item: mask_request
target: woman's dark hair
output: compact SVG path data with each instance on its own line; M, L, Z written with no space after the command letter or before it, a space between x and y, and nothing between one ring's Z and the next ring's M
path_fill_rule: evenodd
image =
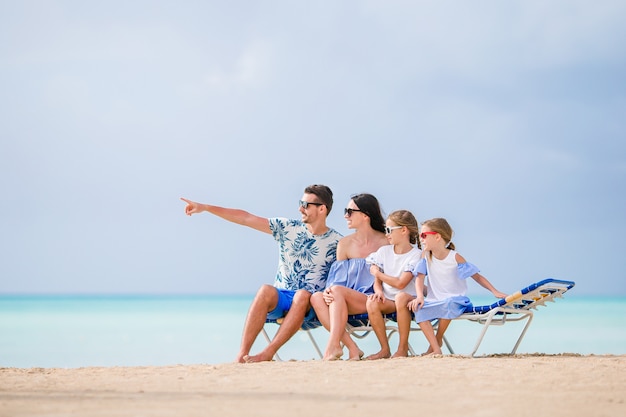
M316 195L320 203L322 203L326 206L328 215L331 212L333 204L333 193L329 187L324 185L320 185L316 184L317 185L311 185L305 188L304 193Z
M351 196L351 199L360 210L370 218L370 226L375 230L385 233L385 221L378 201L376 197L370 194L363 193Z

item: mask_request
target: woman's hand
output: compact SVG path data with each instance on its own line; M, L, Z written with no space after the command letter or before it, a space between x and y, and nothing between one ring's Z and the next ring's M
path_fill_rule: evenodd
M323 294L323 298L327 305L330 305L334 300L334 298L330 289L331 288L328 288L324 290Z

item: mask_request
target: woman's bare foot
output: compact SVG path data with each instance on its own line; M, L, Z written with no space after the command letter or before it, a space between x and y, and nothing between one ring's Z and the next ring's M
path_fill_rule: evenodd
M391 356L392 360L394 358L399 358L408 357L408 350L399 350Z
M390 352L386 352L380 351L378 353L370 355L365 358L367 360L372 360L385 359L390 357Z
M360 350L358 350L355 356L350 353L349 360L352 361L358 361L362 359L364 355L364 352Z
M343 354L343 348L339 347L326 352L323 358L323 360L328 361L332 361L339 360L342 358Z

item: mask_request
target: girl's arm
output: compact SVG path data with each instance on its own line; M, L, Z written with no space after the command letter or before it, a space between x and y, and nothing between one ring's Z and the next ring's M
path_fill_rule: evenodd
M508 294L505 294L497 290L485 277L478 273L475 274L471 277L480 285L491 292L495 296L499 298L506 298Z
M382 282L376 277L377 273L380 273L380 268L376 265L372 264L370 267L370 272L374 277L374 286L373 284L374 293L367 297L373 300L382 302L385 300L384 293L382 286Z
M413 278L413 274L409 271L405 271L398 277L393 277L386 274L382 272L378 269L375 275L373 274L377 280L384 282L393 287L401 290L405 288L409 284Z
M418 311L422 307L424 303L424 281L425 275L419 272L415 281L416 294L417 294L416 298L408 303L408 308L414 312Z
M499 298L506 298L507 294L505 294L499 291L483 276L479 273L475 273L472 277L477 283L483 287L491 292L495 296ZM464 263L467 261L458 253L454 256L458 264Z
M424 290L425 284L424 286L425 278L425 274L421 273L418 273L416 279L415 284L417 297L419 298L420 297L424 298Z

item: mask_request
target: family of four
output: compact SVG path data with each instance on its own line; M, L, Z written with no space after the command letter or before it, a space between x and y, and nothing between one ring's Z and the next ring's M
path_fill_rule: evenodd
M311 185L306 187L299 203L300 219L259 217L243 210L198 203L184 198L186 215L190 215L206 211L231 222L247 226L272 235L279 245L279 265L273 285L263 285L256 294L246 317L237 363L271 361L277 351L299 330L305 318L315 316L331 334L324 355L325 361L343 358L345 345L350 360L360 360L364 355L346 330L349 315L366 313L382 348L366 360L392 357L386 333L384 314L396 312L399 332L398 348L393 357L408 356L411 320L415 319L429 342L428 353L440 354L444 334L451 320L461 315L470 302L466 295L466 278L471 277L499 298L507 297L479 273L478 269L456 252L452 240L452 229L445 219L437 218L423 222L420 228L414 215L408 210L394 211L384 220L377 198L370 194L353 195L344 210L347 226L355 232L345 237L325 224L333 205L333 192L326 185ZM249 352L267 319L283 319L275 336L265 349L253 356ZM437 334L430 322L438 318Z

